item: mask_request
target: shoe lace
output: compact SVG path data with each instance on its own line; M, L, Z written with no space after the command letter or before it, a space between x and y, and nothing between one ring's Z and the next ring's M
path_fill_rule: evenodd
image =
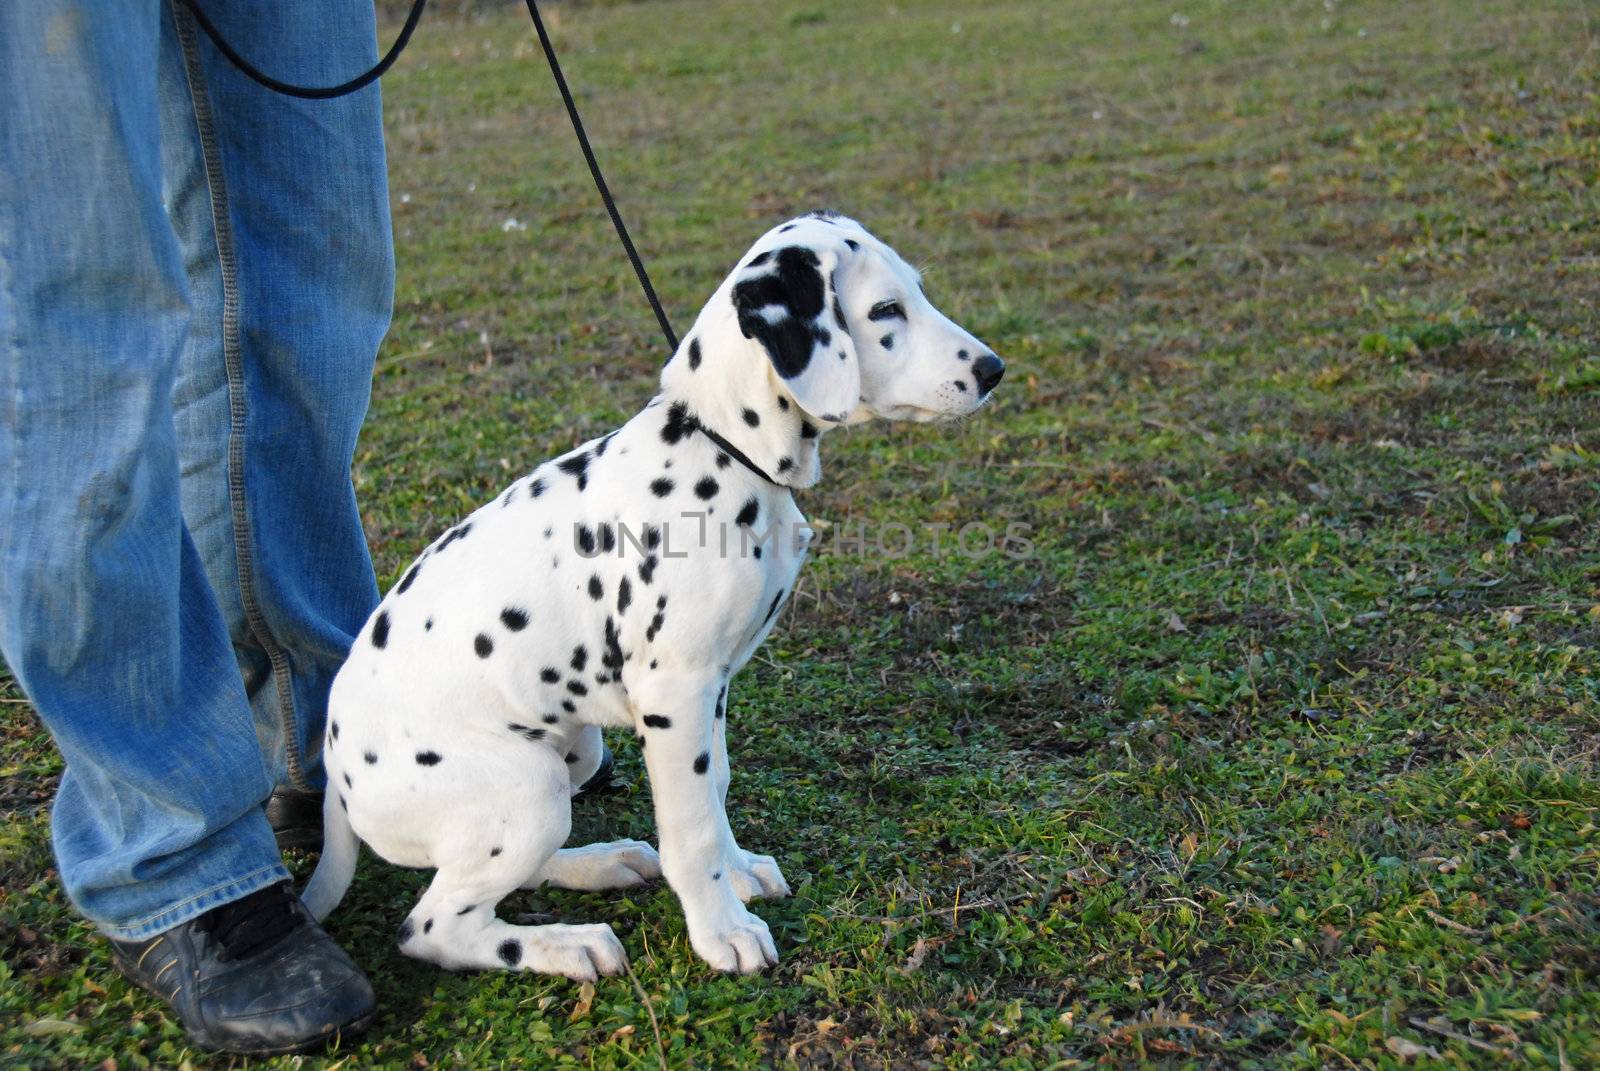
M202 928L214 938L221 947L220 958L224 960L238 960L247 958L270 947L302 925L305 917L295 909L295 897L288 882L283 882L262 889L214 909L202 917Z

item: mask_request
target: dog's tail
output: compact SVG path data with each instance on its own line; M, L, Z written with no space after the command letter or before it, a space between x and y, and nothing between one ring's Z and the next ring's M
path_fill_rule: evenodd
M317 866L301 898L314 917L320 922L338 905L352 881L359 853L360 842L339 801L339 793L330 788L324 795L323 818L323 846Z

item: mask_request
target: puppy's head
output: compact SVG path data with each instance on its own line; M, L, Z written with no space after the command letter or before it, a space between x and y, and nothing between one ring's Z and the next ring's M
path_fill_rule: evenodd
M825 424L853 423L874 417L927 421L963 416L979 409L1001 378L1005 366L988 347L941 313L926 298L919 273L853 219L819 211L769 230L748 252L725 285L742 337L760 345L777 379L803 410Z

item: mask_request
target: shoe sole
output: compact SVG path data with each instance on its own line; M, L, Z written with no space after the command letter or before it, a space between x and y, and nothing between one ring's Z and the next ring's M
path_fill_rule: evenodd
M353 1040L363 1034L370 1026L376 1014L374 1010L347 1024L336 1027L319 1035L284 1046L246 1047L226 1042L219 1042L191 1029L179 1019L187 1039L196 1046L207 1051L249 1056L289 1055L306 1053L324 1048L338 1038ZM130 977L117 956L113 955L119 969L127 980L159 1001L173 1018L177 1018L177 1013L166 996L142 980Z
M375 1010L345 1026L337 1027L313 1038L285 1046L263 1047L243 1047L207 1039L185 1029L186 1037L195 1045L208 1051L250 1056L268 1056L302 1054L324 1049L336 1040L354 1040L366 1031L375 1017Z

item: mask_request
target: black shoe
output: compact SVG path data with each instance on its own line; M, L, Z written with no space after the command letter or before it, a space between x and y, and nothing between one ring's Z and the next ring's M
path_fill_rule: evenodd
M582 784L574 795L574 799L605 793L612 785L614 770L614 759L610 747L603 744L601 761L593 774Z
M350 1038L366 1027L375 1011L374 993L362 972L316 923L286 881L212 910L201 916L143 941L111 941L117 967L133 982L170 1004L192 1042L201 1048L251 1055L294 1053L320 1048L338 1037Z
M291 849L305 849L320 850L322 843L322 793L280 788L272 793L265 806L266 814L280 850Z

